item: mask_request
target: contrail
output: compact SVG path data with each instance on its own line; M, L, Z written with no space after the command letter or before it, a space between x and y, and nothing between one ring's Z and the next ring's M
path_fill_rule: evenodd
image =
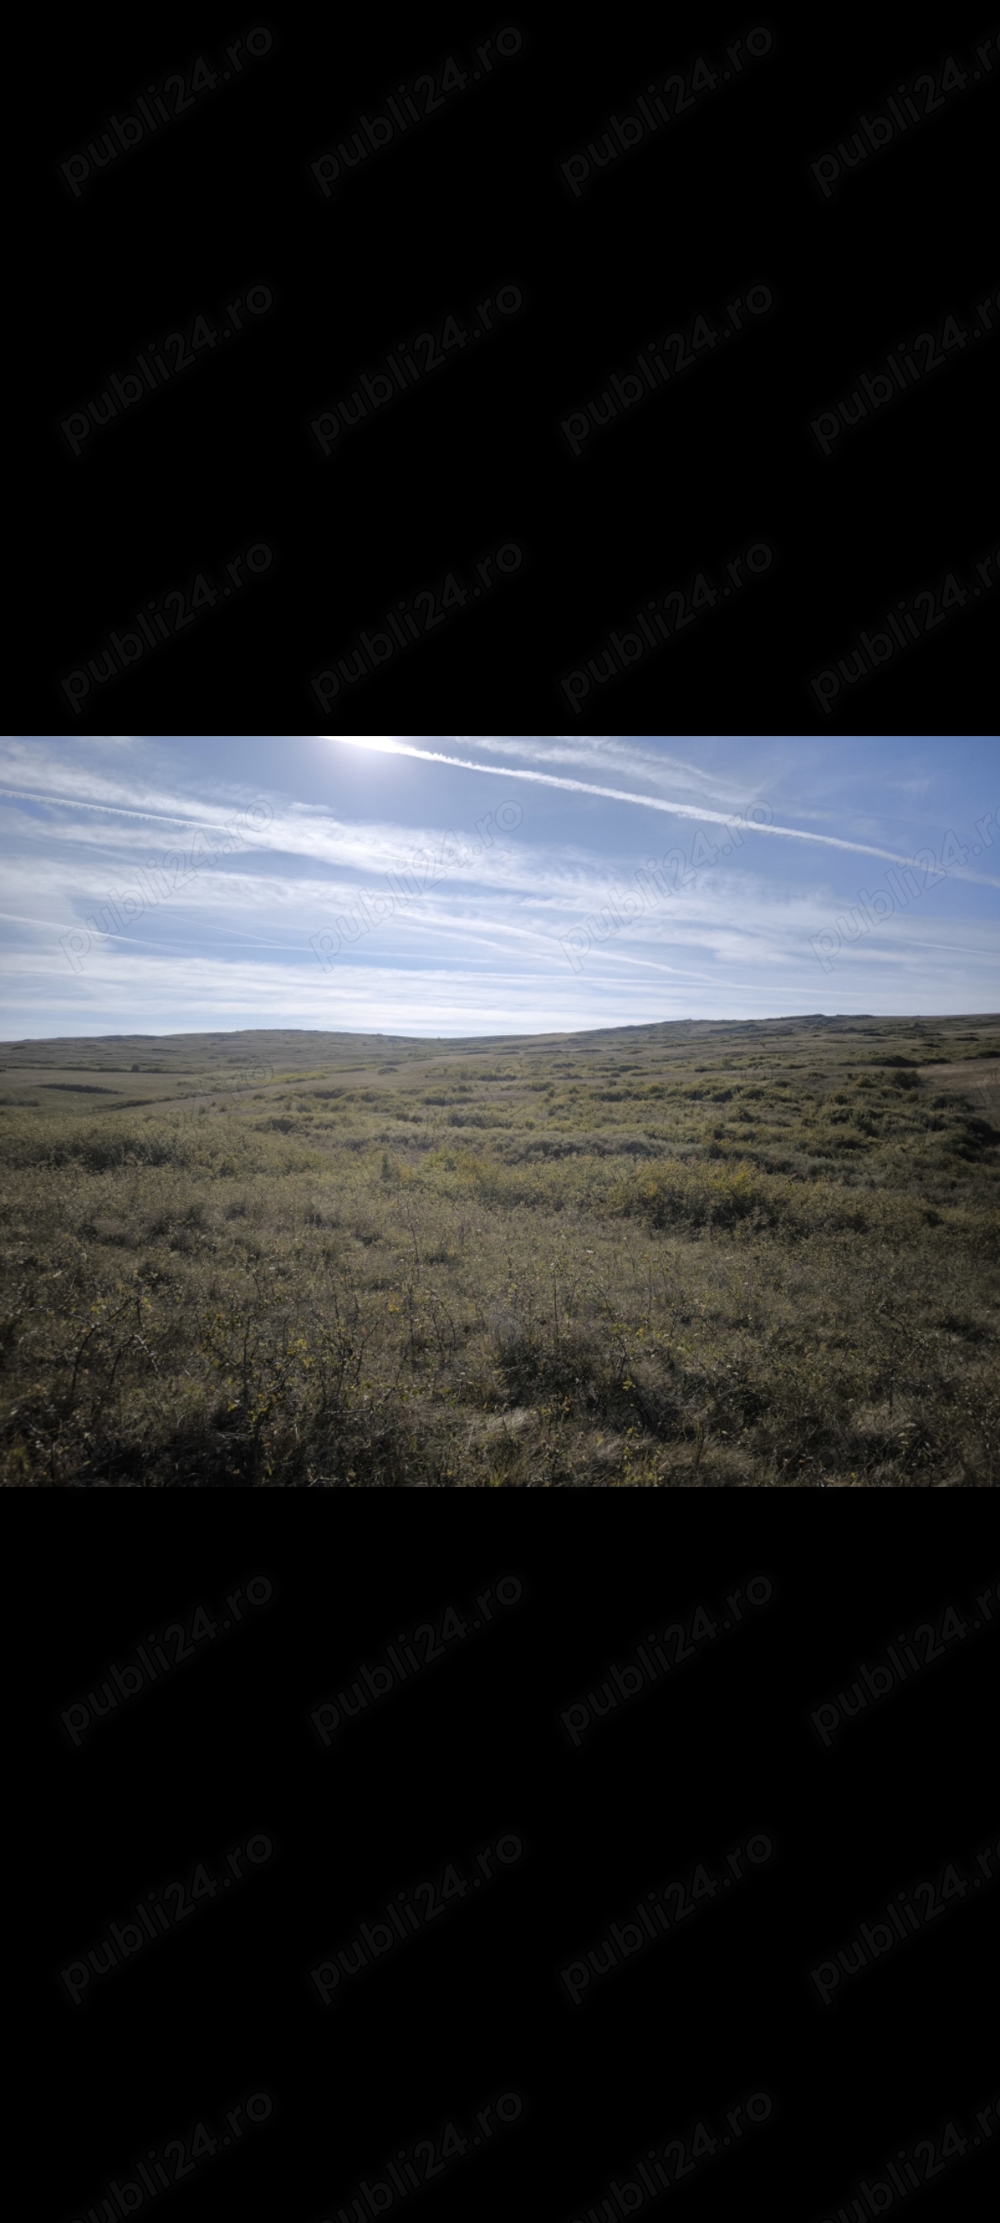
M393 737L349 737L340 735L331 737L348 745L383 753L396 753L506 778L523 779L638 805L704 822L715 822L732 829L734 814L725 813L555 775L508 766L498 767L420 748ZM743 821L747 831L834 847L854 853L871 855L901 865L912 865L914 859L880 847L773 825L758 825ZM962 877L981 884L1000 888L1000 880L958 867Z
M90 810L101 814L123 816L151 822L160 821L166 824L188 826L203 830L218 831L221 822L224 831L226 822L218 820L199 820L183 814L171 814L151 809L137 809L119 806L107 801L93 802L72 794L68 796L51 791L30 791L0 784L0 796L16 800L33 800L54 808Z

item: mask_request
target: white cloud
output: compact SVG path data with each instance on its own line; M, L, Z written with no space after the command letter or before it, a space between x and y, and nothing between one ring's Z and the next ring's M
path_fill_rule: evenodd
M931 782L924 755L850 772L843 743L545 736L446 738L441 748L404 737L309 738L222 757L241 777L221 776L208 741L9 741L0 755L0 835L5 857L7 1033L183 1031L195 1026L296 1025L417 1033L543 1031L688 1016L763 1015L784 1009L974 1010L995 1003L1000 951L989 867L1000 849L987 840L982 871L952 871L920 900L837 954L832 975L824 975L809 944L857 902L857 877L882 882L882 862L905 862L915 800L922 808ZM722 856L586 954L582 972L571 972L563 942L628 886L652 847L690 854L696 826L717 827L762 795L778 823L746 831L731 857ZM212 837L258 797L272 815L237 854L188 874L116 937L93 937L75 973L59 946L149 861L186 853L199 833ZM431 885L342 952L325 971L311 945L366 892L383 892L423 849L432 868ZM469 773L502 777L526 808L516 833L495 835L476 857ZM968 840L983 804L979 790L946 807ZM403 781L372 755L413 759ZM466 859L451 866L443 832L456 833ZM288 792L300 767L311 777L306 799ZM264 778L252 788L241 775L259 764ZM944 759L935 794L948 796Z
M515 776L565 790L594 795L705 822L727 825L733 815L700 806L691 806L654 796L644 795L518 767ZM911 860L897 851L829 835L822 835L771 824L756 824L751 830L759 835L816 843L859 854L870 855L899 864L908 864ZM509 777L508 767L497 767L452 756L440 751L429 751L400 740L379 742L378 747L396 753L484 773L500 773ZM963 877L1000 889L1000 880L960 868ZM371 746L363 737L350 739L348 745L360 748Z

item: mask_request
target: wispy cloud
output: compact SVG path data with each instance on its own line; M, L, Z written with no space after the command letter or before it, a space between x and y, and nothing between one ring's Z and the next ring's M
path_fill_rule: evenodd
M408 756L476 772L523 779L579 793L589 794L704 822L730 825L733 814L685 803L532 770L519 766L497 766L420 748L409 742L396 739L336 736L344 746ZM869 855L904 866L913 860L893 850L838 837L770 824L748 825L746 831L767 836L814 843L858 854ZM980 884L1000 888L1000 880L959 867L963 877Z
M682 789L710 795L735 807L753 800L758 785L751 781L749 794L746 779L692 763L668 750L656 751L634 740L600 736L502 737L484 736L454 736L459 745L470 745L505 758L526 760L529 767L547 764L578 764L603 773L631 773L651 780L661 791Z
M827 1008L867 1011L985 1011L996 1001L1000 945L994 877L1000 842L982 815L996 776L990 743L841 742L638 736L325 737L12 739L0 744L0 848L4 864L5 1011L0 1033L12 1036L288 1025L432 1035L563 1031L665 1018L751 1016ZM823 976L811 943L860 900L858 880L881 885L926 842L952 857L948 826L969 844L970 870L953 864L916 900L838 953L833 980ZM594 924L656 846L669 851L659 896L611 936ZM127 891L154 858L172 861L110 936L94 924L114 891ZM266 827L242 822L241 845L216 859L224 829L256 799L268 806ZM339 931L365 893L382 893L377 925ZM715 837L718 863L684 865L708 850L700 835L736 821L742 840ZM581 974L571 973L563 944L573 934L591 944ZM421 851L427 863L390 905L385 896ZM749 826L738 814L764 800L772 820ZM86 945L78 971L61 944Z

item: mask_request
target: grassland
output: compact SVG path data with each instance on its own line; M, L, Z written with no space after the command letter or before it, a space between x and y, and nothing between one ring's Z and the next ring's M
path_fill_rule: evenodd
M669 1024L574 1035L448 1041L270 1032L0 1044L0 1149L5 1167L0 1315L0 1480L33 1487L866 1487L990 1487L999 1484L1000 1018L925 1021L853 1018Z

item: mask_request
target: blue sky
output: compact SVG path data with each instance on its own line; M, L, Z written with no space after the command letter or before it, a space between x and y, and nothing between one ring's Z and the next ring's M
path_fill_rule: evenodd
M437 1036L549 1031L690 1018L743 1018L812 1013L932 1014L993 1012L1000 1008L1000 761L995 738L571 737L36 737L0 743L1 929L5 943L0 1034L4 1039L279 1026Z

